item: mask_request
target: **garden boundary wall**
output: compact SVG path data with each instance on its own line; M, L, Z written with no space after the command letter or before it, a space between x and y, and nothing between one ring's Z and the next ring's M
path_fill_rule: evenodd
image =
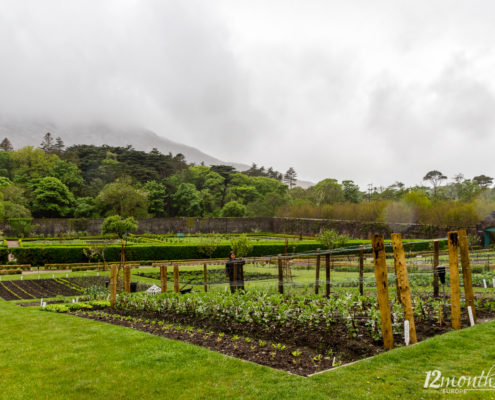
M159 218L139 219L138 234L149 233L161 234L166 233L237 233L266 232L305 235L315 235L323 229L332 229L356 239L369 239L372 234L378 234L390 237L391 232L400 232L403 238L411 239L420 238L432 238L447 237L447 232L457 229L458 227L443 227L415 224L390 224L375 222L366 222L322 219L265 217L253 218L202 218L182 217L180 218ZM100 233L100 229L103 219L88 219L84 218L62 219L52 218L54 219L33 219L33 233L37 234L52 235L64 234L68 232L86 232L91 235L96 235ZM0 223L0 228L7 236L11 231L8 222ZM478 234L475 226L467 229L469 234Z

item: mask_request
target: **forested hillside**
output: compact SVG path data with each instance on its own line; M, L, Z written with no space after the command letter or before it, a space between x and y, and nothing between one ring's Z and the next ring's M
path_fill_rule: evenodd
M127 145L123 147L77 145L65 148L62 139L46 134L38 147L31 146L14 150L6 137L0 145L0 214L4 219L37 217L42 218L64 217L87 218L103 217L116 214L143 218L150 217L185 216L203 217L224 216L278 216L324 218L350 220L416 223L471 226L495 209L495 194L492 177L480 175L467 180L461 173L450 180L439 171L429 171L423 178L424 186L407 187L399 181L387 187L369 187L365 193L351 180L324 179L308 189L294 187L298 175L291 167L283 174L270 168L258 167L254 164L247 171L236 171L234 167L223 165L208 166L189 164L182 154L163 154L155 149L149 152L139 151Z

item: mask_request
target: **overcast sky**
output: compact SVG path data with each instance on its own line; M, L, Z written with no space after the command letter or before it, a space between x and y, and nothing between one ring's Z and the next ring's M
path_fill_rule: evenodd
M495 3L491 0L368 1L212 0L207 1L125 0L0 0L0 111L3 115L75 123L95 122L148 128L163 136L196 147L220 159L271 166L282 171L293 165L300 178L316 181L327 177L355 180L364 191L368 183L387 185L399 180L409 185L419 183L428 170L438 169L450 178L461 171L468 178L484 173L494 177L495 121Z

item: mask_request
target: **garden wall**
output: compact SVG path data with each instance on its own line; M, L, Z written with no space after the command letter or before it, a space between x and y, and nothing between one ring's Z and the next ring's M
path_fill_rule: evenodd
M155 218L151 219L140 219L138 233L206 233L213 232L226 233L259 232L287 233L307 235L314 235L324 228L330 228L358 239L368 239L372 233L378 233L389 237L391 232L401 232L404 238L431 238L446 237L446 232L460 227L438 227L426 225L410 224L391 224L317 219L289 218ZM70 231L84 231L92 235L100 234L100 226L104 219L82 219L34 219L32 224L36 225L33 233L49 235L56 235ZM0 229L9 235L9 228L8 223L2 223ZM470 226L468 233L476 234L476 228Z

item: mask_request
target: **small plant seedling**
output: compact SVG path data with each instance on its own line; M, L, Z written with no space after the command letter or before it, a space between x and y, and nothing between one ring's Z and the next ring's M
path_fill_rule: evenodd
M266 341L262 340L259 340L259 346L262 348L266 346Z
M252 340L248 337L244 339L246 343L251 343Z
M282 343L278 343L276 344L272 344L272 347L277 351L282 351L286 349L286 345L280 344Z
M238 341L240 338L240 336L238 335L234 335L232 338L233 341Z
M291 352L291 355L294 357L298 357L303 353L299 350L294 350L296 351Z
M312 358L313 361L317 363L321 362L321 361L323 358L324 357L320 354L317 355Z

